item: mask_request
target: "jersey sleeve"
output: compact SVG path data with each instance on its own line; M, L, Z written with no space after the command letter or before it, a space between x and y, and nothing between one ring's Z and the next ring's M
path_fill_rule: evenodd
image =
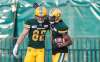
M62 21L56 24L54 23L55 24L51 24L52 30L53 30L59 33L67 33L68 31L68 26Z
M67 33L68 31L68 26L62 21L60 24L60 25L57 30L59 33Z

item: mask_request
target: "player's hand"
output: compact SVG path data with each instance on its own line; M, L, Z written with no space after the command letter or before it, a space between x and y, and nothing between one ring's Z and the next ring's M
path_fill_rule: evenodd
M16 53L18 53L18 49L19 45L17 44L16 44L13 50L13 53L14 57L18 58L18 54Z
M62 47L63 47L63 39L61 38L57 38L56 37L55 42L58 48L59 46L59 48Z

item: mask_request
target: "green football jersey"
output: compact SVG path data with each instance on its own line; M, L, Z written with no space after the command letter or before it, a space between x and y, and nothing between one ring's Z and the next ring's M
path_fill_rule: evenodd
M45 43L44 40L45 42L45 37L46 33L49 28L49 24L48 20L46 20L42 23L40 23L35 19L31 19L25 22L25 27L27 27L31 30L29 30L29 36L28 34L29 40L29 46L28 44L29 47L38 48L44 48L45 47Z

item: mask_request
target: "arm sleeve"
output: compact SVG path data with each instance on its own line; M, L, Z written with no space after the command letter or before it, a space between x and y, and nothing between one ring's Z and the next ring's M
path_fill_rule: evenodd
M58 33L67 33L68 31L68 27L63 21L59 24L61 25L57 28Z

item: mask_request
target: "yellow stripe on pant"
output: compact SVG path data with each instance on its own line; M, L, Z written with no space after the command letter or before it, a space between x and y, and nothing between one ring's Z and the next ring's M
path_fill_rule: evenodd
M27 50L26 55L24 59L24 62L44 62L44 48L40 48L36 49L37 48L28 47Z
M53 54L52 57L52 62L67 62L68 57L68 53L55 53L57 54Z

